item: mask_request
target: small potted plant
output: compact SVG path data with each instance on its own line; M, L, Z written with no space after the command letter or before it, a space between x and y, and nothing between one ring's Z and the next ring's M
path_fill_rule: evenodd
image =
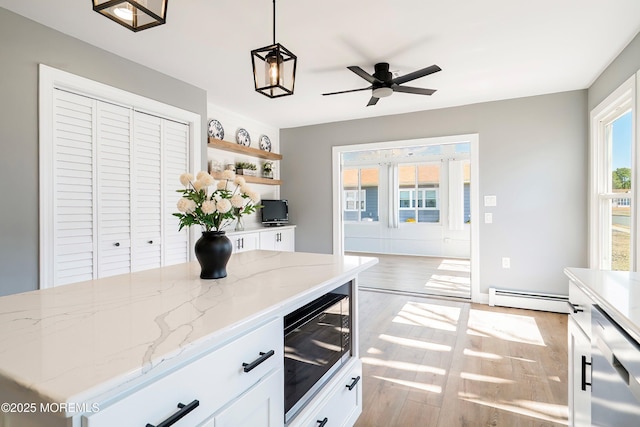
M247 162L236 162L236 174L250 176L257 176L257 167L255 164Z
M273 179L273 162L269 161L268 161L263 164L262 170L263 168L263 177L266 178Z

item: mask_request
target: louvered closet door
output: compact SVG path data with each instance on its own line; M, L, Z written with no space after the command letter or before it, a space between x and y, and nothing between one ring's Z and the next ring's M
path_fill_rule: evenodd
M53 285L59 285L92 279L94 275L94 260L97 256L94 245L93 233L94 223L94 192L93 141L95 132L94 119L95 101L89 98L59 90L54 90L53 175L54 185L53 222L54 226L53 235Z
M133 193L134 207L134 214L133 218L135 231L133 241L133 270L137 271L160 267L162 263L161 255L162 231L162 203L161 196L162 192L161 157L163 119L136 111L134 115L135 124L134 129L134 189Z
M175 191L184 188L179 181L179 176L189 170L188 161L188 153L189 129L188 125L168 120L164 120L163 164L164 188L164 199L163 203L164 209L163 220L164 230L164 265L169 265L187 262L189 250L188 245L188 229L179 230L179 220L171 214L177 212L176 204L181 195Z
M98 241L98 278L131 272L131 198L130 193L131 171L130 167L131 155L131 109L102 102L98 102L97 119L97 162L98 184L97 193L98 201L97 205L98 219L97 229Z

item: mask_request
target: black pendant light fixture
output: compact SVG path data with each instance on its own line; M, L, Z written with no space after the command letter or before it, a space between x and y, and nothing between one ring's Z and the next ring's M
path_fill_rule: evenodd
M257 49L251 51L255 88L255 90L270 98L292 95L294 91L295 77L297 58L293 53L280 44L276 42L276 0L273 0L273 44Z
M135 32L143 30L166 23L166 13L168 0L92 0L93 4L93 10Z

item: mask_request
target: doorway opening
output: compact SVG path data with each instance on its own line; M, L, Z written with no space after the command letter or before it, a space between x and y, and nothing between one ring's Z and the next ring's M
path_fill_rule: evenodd
M361 275L360 287L408 293L472 299L479 291L477 266L478 231L471 218L478 218L478 187L477 156L478 134L333 147L333 171L334 253L341 254L371 255L379 258L379 264Z

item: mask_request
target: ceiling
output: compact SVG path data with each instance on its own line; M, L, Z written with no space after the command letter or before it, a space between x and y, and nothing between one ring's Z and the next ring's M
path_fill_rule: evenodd
M538 0L534 2L507 0L379 0L357 1L331 0L281 0L277 2L276 40L298 56L298 69L294 96L270 99L254 91L250 51L272 42L272 1L265 0L170 0L165 25L134 33L93 12L91 0L0 0L0 6L106 50L207 90L209 103L279 128L393 114L587 88L640 30L640 0ZM371 107L365 107L371 94L367 91L324 97L322 93L365 87L369 84L347 69L348 65L357 65L371 73L376 62L389 62L392 70L402 75L433 64L439 65L444 71L413 81L408 85L439 90L431 96L396 93Z

